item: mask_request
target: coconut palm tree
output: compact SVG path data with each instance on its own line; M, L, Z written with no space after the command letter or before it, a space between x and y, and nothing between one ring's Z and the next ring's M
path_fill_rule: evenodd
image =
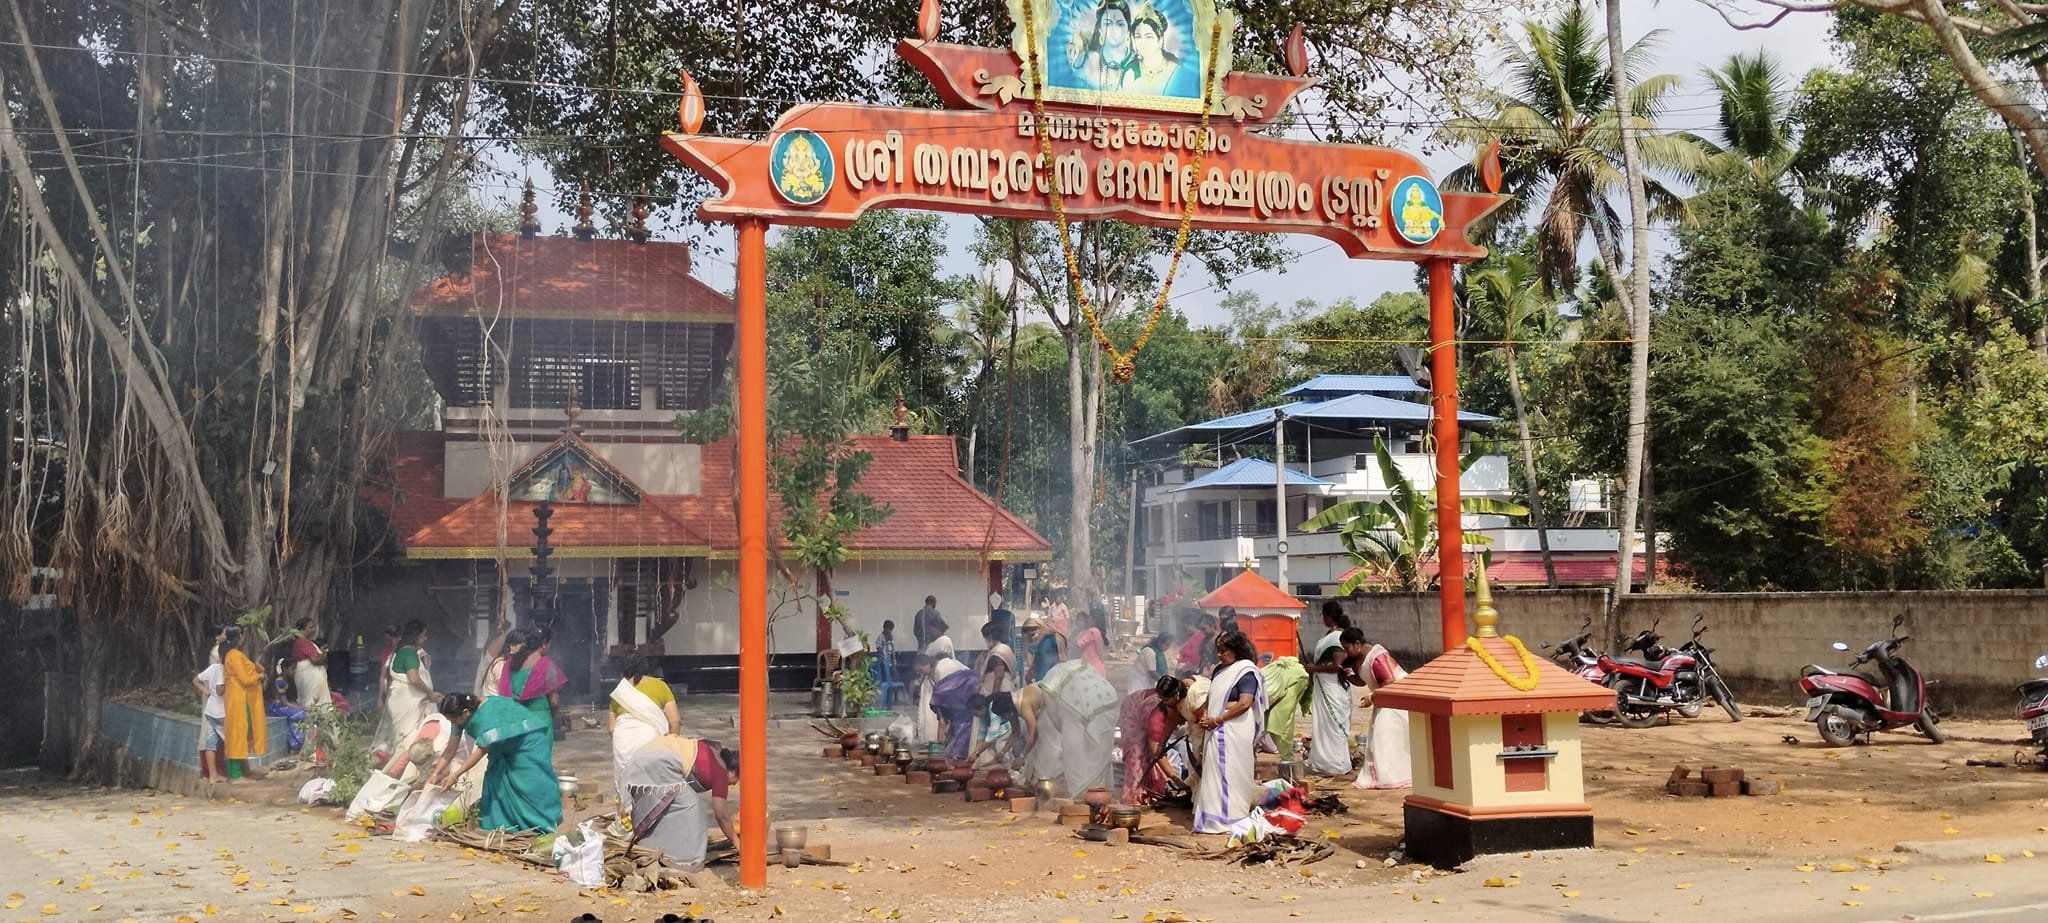
M1782 76L1775 59L1760 50L1752 54L1732 54L1720 66L1704 68L1702 74L1715 86L1718 97L1718 122L1713 136L1694 139L1708 156L1703 172L1710 176L1746 174L1773 187L1789 174L1799 152L1784 93Z
M1511 200L1489 218L1494 226L1515 223L1533 215L1538 240L1537 268L1546 292L1569 290L1576 274L1580 242L1590 233L1609 272L1618 276L1624 263L1621 245L1625 223L1610 201L1626 187L1619 128L1623 108L1616 105L1601 33L1583 8L1575 3L1552 22L1525 21L1522 41L1511 44L1508 54L1508 89L1490 91L1491 116L1453 120L1447 127L1452 136L1482 149L1491 141L1501 141L1504 188ZM1652 125L1665 97L1680 84L1677 75L1659 74L1635 79L1625 108L1647 168L1679 179L1688 176L1705 162L1698 140L1688 135L1655 132ZM1661 181L1649 180L1645 191L1656 214L1669 219L1684 216L1684 199ZM1632 78L1643 66L1660 33L1651 32L1624 53ZM1477 188L1477 165L1466 165L1446 179L1454 187Z
M1469 315L1490 328L1497 345L1489 352L1502 356L1521 449L1526 503L1537 536L1548 587L1555 589L1558 584L1541 503L1533 440L1517 357L1517 344L1553 337L1559 321L1554 300L1544 294L1534 263L1525 256L1517 254L1500 258L1471 273L1464 280Z

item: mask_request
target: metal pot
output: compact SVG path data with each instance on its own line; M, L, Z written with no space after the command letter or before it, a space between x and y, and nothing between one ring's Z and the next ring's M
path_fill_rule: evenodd
M1279 776L1285 781L1297 783L1308 777L1305 761L1295 760L1281 761L1278 765Z
M799 825L789 825L776 828L776 840L778 849L785 850L793 849L800 851L805 847L807 840L807 828Z
M1114 805L1109 812L1110 826L1133 831L1137 831L1142 814L1142 808L1132 805Z

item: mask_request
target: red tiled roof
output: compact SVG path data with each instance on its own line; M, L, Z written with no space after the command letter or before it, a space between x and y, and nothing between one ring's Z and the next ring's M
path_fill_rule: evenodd
M1374 693L1374 705L1445 715L1488 714L1521 714L1612 707L1614 691L1574 675L1537 654L1530 656L1539 679L1534 689L1525 691L1513 688L1468 648L1462 644ZM1512 676L1526 677L1526 664L1504 638L1478 639L1486 652Z
M375 475L364 491L367 500L388 514L394 534L403 537L464 504L463 498L446 498L443 479L444 433L428 431L400 431L392 434L387 457L388 475Z
M423 315L468 315L501 311L524 317L600 318L624 320L662 320L730 323L736 314L733 301L691 275L690 245L674 242L635 243L628 240L553 236L522 237L514 234L482 234L475 239L471 267L434 279L413 296L412 306Z
M1560 584L1570 586L1605 586L1614 583L1615 554L1611 552L1596 553L1553 553L1553 564ZM1548 583L1539 552L1494 552L1488 567L1488 575L1492 583L1498 586L1544 586ZM1643 583L1646 570L1645 556L1638 554L1631 565L1632 582ZM1438 571L1438 561L1431 559L1422 564L1424 576L1434 577ZM1353 568L1340 575L1339 582L1348 578L1360 568ZM1660 573L1666 572L1666 561L1660 557L1658 568Z
M979 557L985 549L993 558L1049 557L1051 544L1010 512L1001 508L958 475L954 440L948 436L914 436L902 443L883 436L862 436L854 443L875 456L857 488L892 510L881 523L856 533L847 544L857 557ZM672 549L662 553L730 555L738 546L733 506L733 460L731 440L725 438L701 448L700 492L693 495L644 494L640 505L554 504L552 544L562 549ZM398 439L393 448L428 452L428 456L394 460L394 468L433 471L433 499L442 501L436 514L423 516L405 509L416 501L412 494L402 498L393 522L414 524L398 530L407 553L418 558L488 550L498 546L498 506L490 493L470 500L441 500L439 478L442 453L437 433L434 439ZM516 550L531 543L531 503L511 503L507 512L505 545ZM771 534L776 534L779 505L770 504Z
M1306 604L1282 590L1253 571L1245 570L1196 602L1198 608L1213 610L1227 605L1246 612L1280 609L1306 609Z

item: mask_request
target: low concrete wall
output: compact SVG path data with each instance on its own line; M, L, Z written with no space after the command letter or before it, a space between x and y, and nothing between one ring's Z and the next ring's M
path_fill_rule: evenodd
M102 741L126 752L130 758L146 764L166 763L197 771L199 767L198 754L201 726L199 718L155 709L108 701L101 704L98 736ZM264 762L283 758L287 753L287 721L281 717L266 718L269 753L249 761L260 769Z
M1932 696L1941 710L1995 717L2011 714L2016 684L2035 675L2032 660L2048 650L2048 590L1798 593L1660 594L1631 596L1624 602L1622 623L1631 632L1661 619L1660 630L1673 645L1687 637L1694 614L1704 615L1717 664L1742 698L1758 702L1785 702L1798 698L1795 682L1801 667L1809 663L1842 668L1852 655L1837 654L1828 645L1840 639L1856 651L1888 635L1894 614L1906 616L1907 656L1938 684ZM1601 633L1605 594L1600 590L1502 591L1495 596L1504 629L1534 646L1576 635L1587 618L1593 618L1596 645L1610 642ZM1428 594L1371 594L1342 602L1357 624L1411 667L1432 657L1438 649L1437 596Z

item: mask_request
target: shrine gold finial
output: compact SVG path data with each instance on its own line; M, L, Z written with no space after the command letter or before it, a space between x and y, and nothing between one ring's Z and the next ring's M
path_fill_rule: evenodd
M926 42L930 42L936 39L941 24L938 0L922 0L917 20L917 28L919 37Z
M1285 65L1290 75L1300 77L1306 73L1307 61L1305 42L1305 26L1297 21L1288 34L1284 44L1284 53Z
M682 85L682 93L678 108L679 132L685 134L697 134L702 127L706 111L701 88L692 75L685 69L678 70Z
M1484 555L1475 556L1476 599L1473 619L1476 629L1476 636L1482 638L1491 638L1498 637L1497 626L1501 616L1494 608L1486 571L1486 559Z

